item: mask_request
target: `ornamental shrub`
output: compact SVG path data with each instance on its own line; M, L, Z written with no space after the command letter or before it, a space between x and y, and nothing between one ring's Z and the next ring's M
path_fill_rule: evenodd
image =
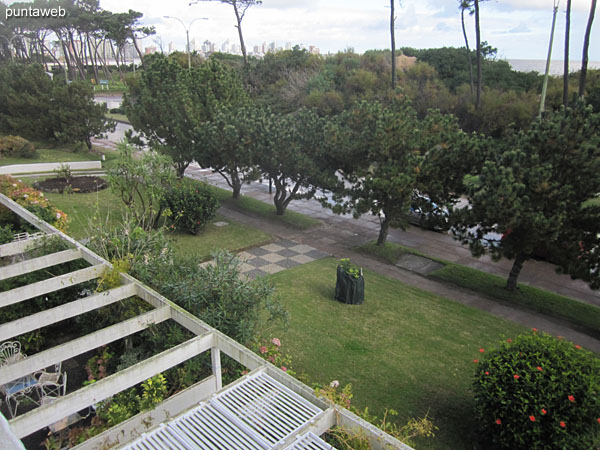
M0 192L19 204L32 213L61 231L66 232L68 224L68 218L66 214L52 205L42 192L29 187L20 181L16 180L9 176L0 176ZM15 220L16 215L6 208L0 205L0 223L9 223Z
M10 136L0 137L0 157L10 157L33 158L37 156L34 145L30 142L22 137L9 135Z
M508 340L497 349L487 352L478 364L474 380L475 410L483 435L489 438L493 444L502 449L591 449L600 446L600 360L590 352L569 342L534 330L533 334L521 335L512 341Z
M170 219L173 228L188 231L195 235L211 221L215 217L219 204L214 191L211 187L206 184L184 178L175 185L166 194L165 199L166 205L171 212Z

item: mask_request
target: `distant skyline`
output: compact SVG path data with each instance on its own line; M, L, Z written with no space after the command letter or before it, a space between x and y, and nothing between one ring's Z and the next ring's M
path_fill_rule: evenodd
M349 47L361 53L368 49L390 49L389 22L389 0L366 1L362 0L264 0L262 5L251 7L247 12L242 24L245 42L249 52L256 45L273 42L281 46L288 42L308 47L314 44L322 53L342 51ZM161 1L137 0L100 0L101 8L114 12L124 12L130 9L143 12L143 24L155 26L157 34L141 41L144 47L154 46L156 37L161 38L164 49L171 42L180 50L185 49L185 30L178 21L163 18L167 15L180 18L187 26L195 17L206 17L210 20L198 20L191 26L190 39L196 39L197 45L209 39L219 46L228 38L230 43L239 42L232 7L217 1L205 1L189 6L189 0ZM488 0L480 3L482 39L498 49L498 57L505 59L546 59L552 18L553 0ZM401 8L396 1L396 47L429 48L447 46L464 47L458 0L403 0ZM591 0L572 0L570 59L581 60L583 41ZM558 60L563 58L566 0L560 0L552 59ZM592 30L589 53L590 61L600 61L599 8ZM475 47L474 17L465 15L470 46Z

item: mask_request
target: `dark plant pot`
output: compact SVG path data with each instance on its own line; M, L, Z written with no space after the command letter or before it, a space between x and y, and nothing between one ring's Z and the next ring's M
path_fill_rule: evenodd
M337 277L335 295L335 299L341 302L348 304L361 305L364 301L364 278L361 274L359 278L352 277L338 265L337 268Z

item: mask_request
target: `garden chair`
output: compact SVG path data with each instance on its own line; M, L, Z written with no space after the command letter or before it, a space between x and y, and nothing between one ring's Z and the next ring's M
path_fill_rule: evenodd
M64 396L66 392L67 376L66 371L61 373L61 361L53 366L54 370L52 371L44 370L36 372L34 376L37 380L37 385L39 396L42 400L46 397L57 397Z
M20 403L25 400L29 400L36 404L40 404L31 395L38 385L38 381L33 373L6 383L0 386L0 391L4 395L11 418L15 418ZM25 354L21 352L21 344L17 341L9 341L0 344L0 367L6 366L22 360L26 358Z

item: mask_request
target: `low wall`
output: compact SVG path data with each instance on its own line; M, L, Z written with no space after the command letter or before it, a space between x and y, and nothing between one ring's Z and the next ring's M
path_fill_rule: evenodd
M0 166L0 175L20 174L29 173L33 173L52 172L61 168L61 166L69 166L71 170L98 170L102 168L101 161L84 161L83 162L51 163L20 164L4 166Z

